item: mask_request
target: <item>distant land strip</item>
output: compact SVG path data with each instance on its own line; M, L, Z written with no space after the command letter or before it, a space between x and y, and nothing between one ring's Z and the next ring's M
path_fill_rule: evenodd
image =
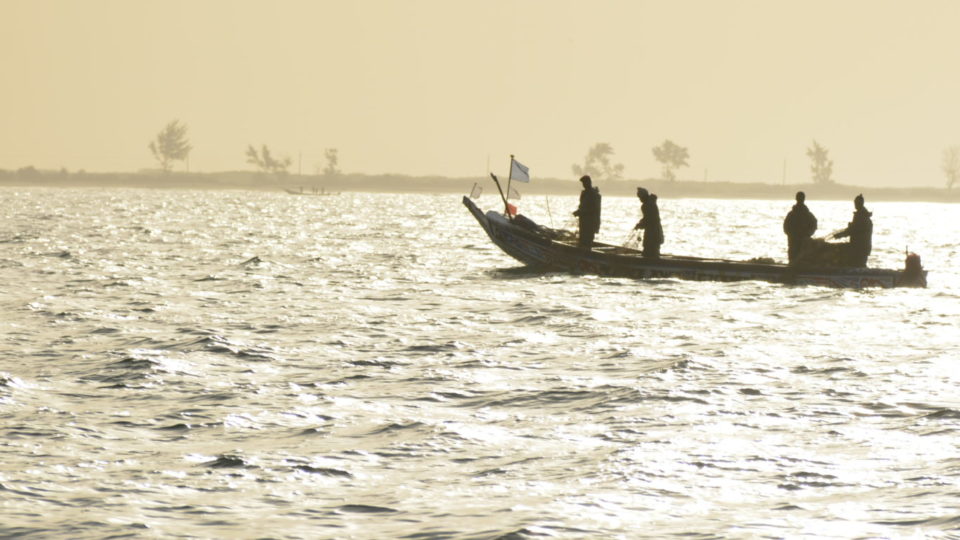
M412 176L393 174L274 175L245 171L198 173L175 172L166 174L153 171L120 173L48 171L31 169L26 171L0 171L0 186L80 188L121 188L242 190L323 192L450 193L469 194L475 183L481 185L487 194L497 194L496 188L489 176L464 177ZM643 186L661 197L674 198L703 198L792 200L797 191L804 191L810 200L851 200L861 192L868 201L960 202L960 189L925 187L894 188L857 186L838 183L814 184L784 184L644 179L640 180L611 180L595 182L603 195L633 197L637 186ZM578 195L581 187L577 179L535 179L531 182L511 184L524 195Z

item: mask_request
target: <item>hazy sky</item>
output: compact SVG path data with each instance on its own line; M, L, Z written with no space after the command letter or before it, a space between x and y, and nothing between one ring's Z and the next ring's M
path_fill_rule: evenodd
M169 120L186 122L192 144L191 171L244 170L246 145L266 143L275 153L301 159L303 172L313 172L322 161L324 148L338 147L343 171L474 177L505 170L511 152L531 168L532 177L574 178L571 169L595 142L610 142L629 179L660 174L650 149L667 138L690 149L690 165L677 175L688 179L781 182L785 163L788 184L810 179L806 149L814 139L830 150L836 181L862 185L944 186L940 165L943 148L960 144L960 1L805 0L704 1L422 0L294 1L214 0L0 0L0 168L39 167L128 172L156 165L146 145Z

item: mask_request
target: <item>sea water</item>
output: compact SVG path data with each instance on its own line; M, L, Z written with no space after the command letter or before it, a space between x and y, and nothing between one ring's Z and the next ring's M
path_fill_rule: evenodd
M456 195L364 194L296 196L278 192L2 188L0 203L0 535L51 538L482 538L947 537L960 527L960 346L960 239L956 206L930 203L867 203L875 224L871 266L901 269L906 248L921 255L929 273L929 288L848 290L751 282L727 283L621 279L525 271L492 244ZM781 222L793 201L659 200L668 253L730 258L786 257ZM640 215L637 199L606 197L599 240L621 244ZM577 194L564 197L528 197L518 202L522 213L547 226L568 226ZM813 193L807 203L820 221L818 236L846 226L853 203L817 201ZM483 194L480 205L499 209L499 200Z

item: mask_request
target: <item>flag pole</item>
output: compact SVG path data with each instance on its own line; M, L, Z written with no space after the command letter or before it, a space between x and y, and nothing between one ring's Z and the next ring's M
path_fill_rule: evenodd
M555 227L554 226L554 223L551 211L549 204L549 199L548 195L545 194L545 199L546 207L551 224L551 228Z

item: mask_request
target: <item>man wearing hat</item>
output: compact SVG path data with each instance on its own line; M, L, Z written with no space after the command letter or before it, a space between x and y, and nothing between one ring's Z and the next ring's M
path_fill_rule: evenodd
M579 232L578 245L590 249L592 246L594 237L599 230L601 210L601 197L598 188L592 186L592 181L590 175L585 175L580 178L583 188L580 197L579 208L572 213L579 218Z
M836 238L849 237L846 255L847 262L850 266L865 267L867 259L872 249L872 232L873 226L870 212L865 208L862 193L854 199L855 211L853 217L847 228L833 235Z

